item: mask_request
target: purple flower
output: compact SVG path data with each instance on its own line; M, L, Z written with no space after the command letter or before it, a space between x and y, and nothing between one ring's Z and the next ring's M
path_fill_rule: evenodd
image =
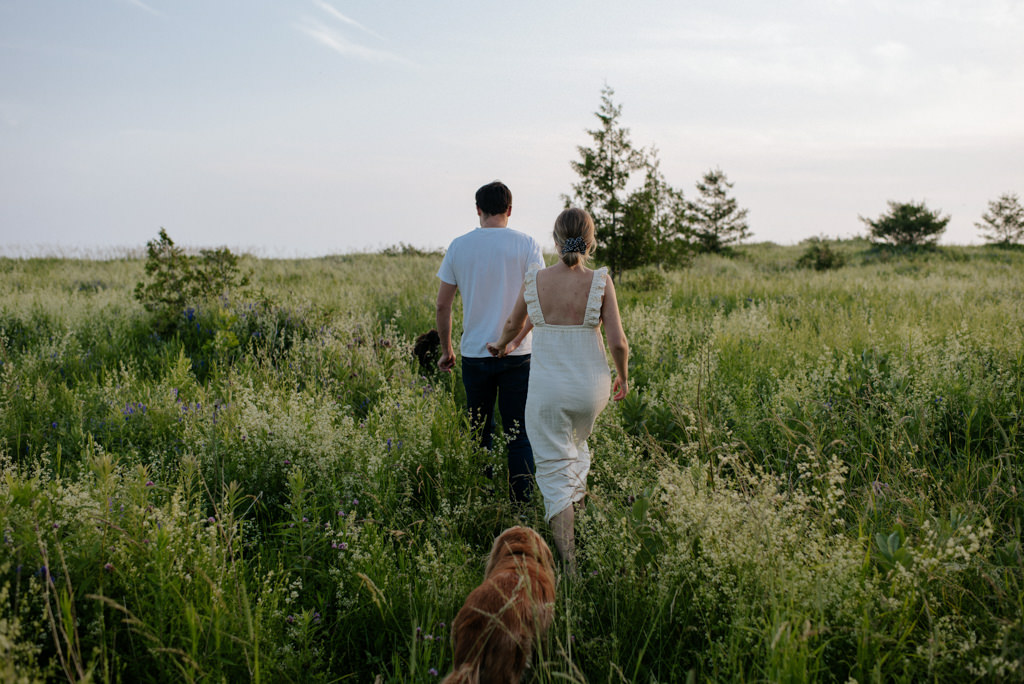
M114 568L113 564L109 562L108 562L103 566L104 570L108 572L112 572Z
M146 487L150 487L154 486L154 482L152 480L148 480L145 485Z
M337 547L341 550L347 550L348 546L346 542L341 542Z
M438 671L434 668L432 667L428 669L428 674L435 677L439 675Z
M216 522L216 521L215 517L211 516L206 521L212 524Z
M352 500L352 504L353 506L357 506L359 503L358 499L354 498Z
M293 615L289 615L286 617L286 621L290 624L294 623L295 619Z

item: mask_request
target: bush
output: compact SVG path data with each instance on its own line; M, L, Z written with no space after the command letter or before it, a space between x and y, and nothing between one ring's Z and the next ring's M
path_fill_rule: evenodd
M807 249L797 261L798 268L812 268L819 271L828 270L842 267L846 261L845 257L841 254L832 250L830 246L823 240L818 238L811 238Z
M940 211L929 211L923 202L917 203L913 202L901 203L889 201L889 212L874 220L863 217L858 217L869 226L869 233L873 242L902 246L918 246L935 244L949 222L950 216L941 217Z
M147 310L157 314L159 327L165 331L173 327L175 321L189 305L224 295L230 290L246 287L249 280L247 274L242 274L238 267L238 257L225 247L212 250L202 249L199 257L186 255L183 249L174 244L165 229L161 228L158 239L147 242L147 258L145 270L150 282L139 282L134 290L135 298L141 302Z

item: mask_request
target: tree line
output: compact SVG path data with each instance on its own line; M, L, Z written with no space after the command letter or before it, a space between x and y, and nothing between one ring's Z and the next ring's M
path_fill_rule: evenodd
M687 200L681 190L669 184L661 171L656 147L638 148L631 141L628 129L620 124L622 107L613 100L614 90L606 85L601 92L601 104L595 114L600 124L586 131L592 140L591 146L578 145L579 159L570 163L579 180L572 184L572 192L562 196L564 204L582 207L592 215L596 227L597 257L615 274L646 265L685 265L695 252L724 252L752 235L747 220L748 213L730 193L734 185L720 168L708 170L696 184L696 198ZM890 210L876 219L862 218L874 243L901 246L934 246L951 218L928 209L923 202L888 202ZM978 227L988 242L1006 246L1024 241L1024 208L1016 194L1008 193L991 202Z

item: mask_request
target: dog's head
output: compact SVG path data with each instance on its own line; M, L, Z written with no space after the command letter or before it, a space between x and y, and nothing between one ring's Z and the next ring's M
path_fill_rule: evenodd
M436 364L440 354L440 337L436 330L432 329L427 332L422 334L417 337L414 343L413 351L424 371L433 371L437 369Z
M517 526L504 530L495 540L486 567L485 576L489 576L494 568L506 560L513 559L518 556L536 561L548 571L553 572L554 566L554 559L549 547L540 535L534 530L528 527Z

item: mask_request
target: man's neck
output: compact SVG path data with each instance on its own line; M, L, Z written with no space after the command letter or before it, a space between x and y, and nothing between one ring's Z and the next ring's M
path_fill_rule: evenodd
M505 214L499 214L497 215L491 215L481 216L480 223L480 228L505 228L508 226L509 216Z

